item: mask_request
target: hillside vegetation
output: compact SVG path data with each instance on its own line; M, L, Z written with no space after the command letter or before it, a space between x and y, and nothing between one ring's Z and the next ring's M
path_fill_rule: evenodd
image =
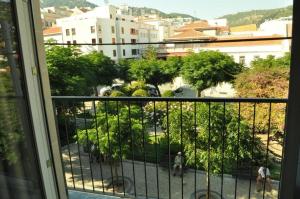
M263 23L263 22L267 20L278 19L278 18L291 16L293 13L293 7L291 6L287 6L289 7L282 8L263 10L255 10L244 12L240 12L235 14L231 14L220 17L221 18L225 18L228 20L229 26L237 26L249 24L255 24L259 25Z
M40 0L41 2L41 7L55 7L66 6L70 8L79 7L92 7L92 8L96 7L96 5L85 0Z

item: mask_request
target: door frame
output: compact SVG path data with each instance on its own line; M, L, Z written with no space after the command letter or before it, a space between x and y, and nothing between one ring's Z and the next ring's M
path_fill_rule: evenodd
M40 4L39 0L15 0L14 2L16 20L19 32L19 45L23 60L24 73L27 91L27 95L33 130L35 138L37 151L46 198L51 199L64 199L68 198L63 168L58 136L56 128L50 90L50 86L46 64L45 57L45 51L43 43L42 26L41 18L35 16L40 16Z

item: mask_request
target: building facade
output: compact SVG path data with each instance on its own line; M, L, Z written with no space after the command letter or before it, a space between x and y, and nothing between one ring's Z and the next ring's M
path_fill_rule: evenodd
M61 28L61 35L62 43L71 44L83 44L80 48L83 53L88 53L94 51L102 52L114 60L140 57L141 53L147 46L145 45L138 45L135 43L145 42L143 43L157 42L158 38L157 31L153 25L136 22L133 16L127 15L123 15L118 8L110 5L98 7L91 11L73 16L57 19L57 26ZM50 38L49 35L44 35L46 40ZM120 45L113 45L118 44Z

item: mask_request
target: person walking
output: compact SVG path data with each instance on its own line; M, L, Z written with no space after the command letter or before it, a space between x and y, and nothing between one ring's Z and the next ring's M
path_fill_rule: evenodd
M181 153L182 152L178 152L176 156L174 161L173 172L173 176L176 176L177 172L178 169L181 177L182 177L183 173L183 165L182 167L184 160L184 159Z
M258 175L256 180L257 182L256 186L257 190L257 192L259 192L263 189L264 189L265 187L266 191L270 192L272 189L271 184L271 180L270 176L271 176L269 169L265 167L261 166L258 171Z

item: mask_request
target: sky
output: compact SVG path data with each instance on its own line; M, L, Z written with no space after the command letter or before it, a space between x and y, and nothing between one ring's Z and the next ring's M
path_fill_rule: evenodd
M155 8L162 11L167 13L176 12L188 14L204 19L210 19L220 17L226 14L232 14L238 12L251 10L258 9L267 9L283 7L287 6L292 4L293 0L107 0L109 4L116 5L123 5L125 4L130 6ZM98 5L104 5L104 0L87 0L90 2L94 3Z

